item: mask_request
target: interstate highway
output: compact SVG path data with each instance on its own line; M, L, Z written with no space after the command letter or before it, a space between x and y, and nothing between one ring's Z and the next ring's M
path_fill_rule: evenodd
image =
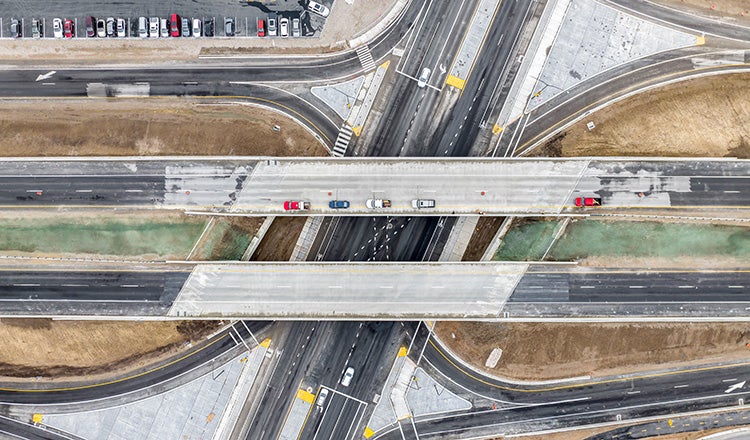
M738 209L750 206L750 161L739 160L567 159L419 159L410 160L380 159L285 159L250 157L227 159L144 160L139 158L70 160L18 160L0 161L0 206L8 208L55 207L112 208L116 207L178 209L256 215L363 215L553 214L571 211L576 197L601 197L604 209L645 208ZM312 210L291 212L282 209L285 200L311 201ZM366 209L365 199L391 199L393 207L386 209ZM434 199L437 206L431 209L413 209L412 199ZM350 209L328 209L330 200L349 200Z

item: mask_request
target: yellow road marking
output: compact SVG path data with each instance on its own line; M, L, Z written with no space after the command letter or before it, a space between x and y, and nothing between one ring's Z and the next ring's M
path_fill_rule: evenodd
M36 413L32 415L32 422L37 424L41 424L43 420L43 415L39 413Z
M369 427L366 427L363 434L365 438L369 439L369 438L373 436L375 432Z
M446 79L446 83L447 85L452 86L460 90L463 90L465 86L466 80L465 80L453 75L449 75Z
M351 128L353 133L358 137L359 137L362 131L363 127L364 126L357 126Z
M492 132L496 135L502 132L503 131L503 127L497 124L496 123L493 127Z
M303 389L299 389L297 395L298 398L306 402L311 404L314 402L315 396L315 395Z
M696 45L704 45L705 43L705 37L701 35L697 35L699 36L696 36Z
M401 346L399 350L397 356L398 357L403 357L407 355L407 351L406 347Z
M260 346L265 348L269 348L270 346L271 340L270 338L266 338L265 340L260 343Z

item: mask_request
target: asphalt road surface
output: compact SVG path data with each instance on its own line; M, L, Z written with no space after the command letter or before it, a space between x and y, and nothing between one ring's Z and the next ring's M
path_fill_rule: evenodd
M750 392L744 385L747 373L747 364L726 365L630 376L618 378L607 378L540 385L518 385L483 376L467 368L433 343L427 342L420 366L433 376L448 378L442 383L452 392L473 402L473 408L460 414L418 416L413 419L419 439L462 438L483 435L508 435L589 424L651 416L666 416L670 414L736 405L739 399L747 399ZM401 439L398 427L393 425L378 433L374 438ZM417 348L425 344L427 333L423 325L415 343ZM412 353L416 361L419 349L413 349Z

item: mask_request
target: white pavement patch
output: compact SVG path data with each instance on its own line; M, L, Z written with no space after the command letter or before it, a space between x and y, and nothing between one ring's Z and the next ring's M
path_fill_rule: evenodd
M391 401L391 393L403 367L408 359L408 357L399 355L396 359L392 367L385 384L382 393L367 425L373 432L377 432L383 428L397 421L396 413L393 405Z
M121 84L87 83L87 93L88 97L96 98L97 97L141 97L150 95L150 83Z
M245 353L207 374L186 384L164 393L125 405L101 410L64 414L44 414L44 423L86 439L128 440L137 439L147 440L211 438L219 423L220 419L244 366Z
M415 373L406 395L409 407L415 417L470 409L472 405L469 401L458 396L437 382L420 368Z
M696 44L696 36L665 27L653 22L643 20L592 0L572 0L538 81L534 88L527 110L532 110L562 92L587 79L618 65L659 52Z
M397 376L393 387L390 393L390 398L397 420L401 420L412 416L412 412L407 401L407 392L413 379L414 372L416 368L416 364L412 360L407 358Z
M429 160L409 161L380 161L340 160L327 162L323 167L319 161L278 161L270 163L260 161L234 206L236 212L249 211L284 215L283 204L285 200L303 200L311 202L311 210L304 214L330 214L329 201L334 199L351 201L351 206L345 214L391 215L416 214L428 215L447 214L508 213L548 213L559 212L569 204L569 196L588 164L588 160L494 161L475 160L463 161ZM371 198L391 199L392 207L387 209L366 209L365 201ZM436 208L418 211L412 208L412 199L436 199Z
M203 165L199 163L192 163L187 165L168 165L165 169L165 198L164 205L169 206L205 206L229 207L237 197L251 169L251 166L235 166L228 163L224 165L216 164Z
M315 87L311 87L311 93L321 100L338 114L342 119L346 120L349 116L353 105L356 100L365 78L361 76L348 81L341 83Z
M418 264L402 263L388 263L375 266L364 263L258 263L240 264L208 264L196 266L169 311L168 316L214 317L301 318L331 318L440 317L466 318L471 317L497 317L516 284L529 265L521 263L475 264L441 263Z

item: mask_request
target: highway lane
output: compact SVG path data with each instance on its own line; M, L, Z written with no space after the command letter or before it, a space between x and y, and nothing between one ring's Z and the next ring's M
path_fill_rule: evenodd
M697 34L702 34L743 41L750 41L750 28L729 22L729 19L715 19L698 15L675 8L663 6L649 1L625 0L604 0L603 2L633 15L639 16L650 21L655 21L679 27Z
M30 314L40 316L59 314L105 316L164 316L172 305L180 290L190 274L189 270L137 270L121 271L104 269L100 270L82 271L74 268L68 269L37 270L26 267L12 268L6 267L0 273L0 300L3 315L9 316Z
M21 384L5 382L0 385L0 411L9 415L26 414L28 405L56 405L62 412L66 407L79 408L82 402L91 410L134 401L178 386L213 369L213 362L227 361L248 348L228 335L231 331L235 337L241 336L251 348L255 343L243 324L237 323L234 331L230 328L208 340L198 343L189 350L150 366L143 371L121 375L104 382L94 382L74 381L55 383L33 382L25 382ZM245 321L248 327L256 337L263 338L270 323L262 321Z
M600 106L610 103L627 95L677 79L686 79L692 76L735 71L746 71L750 66L750 51L746 50L746 45L735 44L722 47L709 45L695 46L659 53L610 69L582 82L548 101L506 127L500 140L494 145L490 145L486 153L498 157L519 155L544 140L551 137L564 126L581 117L585 117Z
M466 438L472 435L509 435L602 422L611 422L619 416L624 420L735 405L740 398L747 399L750 392L741 382L747 379L747 363L693 368L655 373L541 385L526 385L512 384L485 376L468 369L431 341L425 348L422 367L446 387L460 396L475 399L474 408L461 414L426 416L419 416L414 419L419 438ZM401 438L397 428L393 426L378 433L375 438ZM414 346L419 347L425 344L427 333L422 327ZM412 350L413 357L420 350Z

